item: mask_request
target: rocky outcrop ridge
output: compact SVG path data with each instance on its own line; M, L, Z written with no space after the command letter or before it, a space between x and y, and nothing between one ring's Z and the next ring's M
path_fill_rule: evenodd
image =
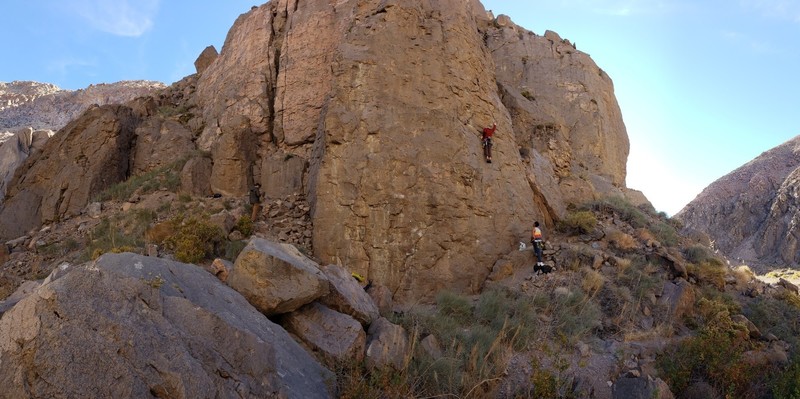
M800 162L800 135L764 153L708 186L675 217L683 222L686 228L698 230L708 234L717 248L731 258L736 258L763 272L774 267L795 267L800 264L800 253L798 245L800 238Z
M75 90L63 90L52 84L24 81L15 81L8 83L0 82L0 131L12 130L29 127L35 130L50 130L57 131L92 105L118 104L127 102L137 97L153 94L157 90L165 88L162 83L150 81L123 81L115 83L91 85L85 89Z
M155 111L133 122L129 148L118 148L118 160L133 159L135 168L120 169L119 179L153 168L162 157L154 152L153 140L172 136L182 149L190 141L211 158L209 188L197 186L193 192L210 192L242 197L258 181L269 200L302 196L311 208L302 214L300 240L309 242L314 256L325 263L344 264L374 282L388 287L398 299L429 297L443 288L476 293L496 261L526 235L535 219L549 227L565 213L568 205L610 195L627 195L624 185L628 143L610 79L585 55L551 32L542 38L514 25L507 17L492 18L478 1L340 1L335 4L276 0L253 9L236 20L219 55L180 86L171 88L174 97L159 96L158 105L172 107L175 118L192 134L161 134L165 124L145 122ZM37 214L28 211L34 222L17 221L15 227L0 225L0 237L12 228L15 236L43 222L73 215L82 197L69 195L73 187L31 189L36 179L22 177L8 198L7 213L20 203L43 203ZM479 138L482 128L497 123L493 149L494 163L485 163ZM186 176L204 175L209 163L191 162ZM159 134L145 136L140 126L163 127ZM95 192L106 183L81 188L83 192ZM65 150L54 143L52 153L64 154Z

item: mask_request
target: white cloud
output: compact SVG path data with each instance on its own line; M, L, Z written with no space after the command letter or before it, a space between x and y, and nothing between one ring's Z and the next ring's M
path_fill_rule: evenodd
M159 0L74 0L71 6L73 11L83 18L95 29L118 36L137 37L148 31L152 27L154 18L158 10Z

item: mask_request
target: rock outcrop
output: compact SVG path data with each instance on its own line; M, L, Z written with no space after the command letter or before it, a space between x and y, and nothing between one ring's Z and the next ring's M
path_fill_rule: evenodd
M16 81L8 83L0 82L0 132L4 131L30 127L35 130L59 130L90 107L94 105L121 104L142 96L150 95L166 87L162 83L150 81L123 81L115 83L91 85L85 89L77 90L63 90L52 84L26 81Z
M92 195L127 178L130 157L137 117L130 108L116 105L91 108L82 117L72 122L59 134L49 140L44 150L29 158L16 174L17 178L10 184L6 201L0 215L0 235L7 237L19 236L46 221L53 221L78 214L89 202Z
M698 230L707 234L722 253L746 263L759 272L765 272L774 267L797 267L800 263L800 205L800 135L764 153L708 186L691 202L675 216L688 229Z
M240 295L197 266L130 254L107 254L92 262L56 271L42 285L0 318L0 396L18 398L51 397L124 397L223 398L255 397L326 398L331 396L327 382L334 376L318 363L281 328L262 315Z
M4 139L0 140L0 206L2 206L6 191L6 187L11 180L17 168L33 153L41 150L47 140L53 135L53 131L47 130L40 130L34 131L30 128L25 128L8 134Z
M261 183L269 202L291 196L306 200L310 209L300 215L300 232L293 238L324 264L341 264L390 290L398 300L429 298L444 288L462 292L477 292L499 258L516 245L536 219L549 228L565 214L568 205L608 195L628 195L624 182L628 142L610 79L588 57L550 31L542 38L514 25L508 17L492 18L477 0L411 1L341 1L334 3L275 0L247 12L236 20L218 57L203 57L202 72L173 97L160 100L192 134L198 150L210 155L209 189L196 183L194 177L208 173L208 163L192 163L185 175L185 190L243 197L254 183ZM62 203L70 188L59 187L56 192L17 187L29 197L9 198L9 205L42 196L37 223L67 214L63 208L55 213L47 203ZM134 174L162 163L144 143L161 143L158 134L142 134L138 123ZM494 140L494 163L484 163L479 132L494 122L498 125ZM190 137L181 133L179 140L182 148ZM149 162L142 162L140 154L149 154ZM29 222L14 232L35 226ZM32 181L23 177L19 185Z
M496 28L487 31L486 42L496 63L496 74L503 102L512 118L513 134L527 164L527 173L546 200L561 216L564 212L563 206L570 203L577 204L609 195L627 196L625 185L626 165L629 148L628 138L610 78L591 58L554 32L548 31L542 37L514 24L507 16L499 16L495 22Z

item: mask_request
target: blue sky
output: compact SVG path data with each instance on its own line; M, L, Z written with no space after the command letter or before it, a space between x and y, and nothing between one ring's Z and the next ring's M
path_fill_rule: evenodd
M627 186L642 190L658 209L673 215L708 184L762 153L800 133L800 1L792 0L483 0L484 5L496 15L507 14L518 24L541 35L549 28L573 42L612 77L631 143ZM193 62L207 44L220 48L234 19L262 1L110 0L5 0L0 7L7 38L4 42L5 58L0 65L0 81L29 80L53 83L65 89L80 89L92 84L138 79L158 80L168 84L194 72Z

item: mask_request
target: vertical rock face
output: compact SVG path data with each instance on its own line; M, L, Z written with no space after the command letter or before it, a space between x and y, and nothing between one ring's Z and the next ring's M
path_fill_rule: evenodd
M772 267L791 267L800 264L798 245L800 234L800 141L798 136L777 147L765 152L756 158L706 187L699 195L675 216L688 228L706 232L722 252L729 256L743 260L760 273Z
M586 54L577 50L573 44L551 31L539 36L514 24L504 15L495 21L496 28L487 31L486 42L496 62L496 72L504 104L512 116L513 128L519 148L530 153L530 166L528 170L550 204L578 203L613 194L625 195L626 162L629 151L629 144L621 113L613 91L613 83L607 74Z
M399 299L427 296L445 288L463 291L477 290L497 258L524 236L535 219L548 224L563 215L567 201L578 202L613 193L623 193L628 142L610 79L585 55L552 34L546 39L522 31L506 18L491 21L478 1L376 1L302 2L282 0L270 2L241 16L231 29L218 59L205 70L198 83L197 102L202 108L206 127L199 142L211 149L228 139L223 127L235 118L248 118L256 155L227 169L267 186L269 196L286 195L302 189L313 206L314 254L324 262L341 264L392 290ZM479 139L482 128L497 122L493 164L484 163ZM247 188L239 185L223 191L242 196ZM537 103L526 98L528 91L541 98ZM214 173L224 167L215 156ZM212 181L215 192L223 186Z

